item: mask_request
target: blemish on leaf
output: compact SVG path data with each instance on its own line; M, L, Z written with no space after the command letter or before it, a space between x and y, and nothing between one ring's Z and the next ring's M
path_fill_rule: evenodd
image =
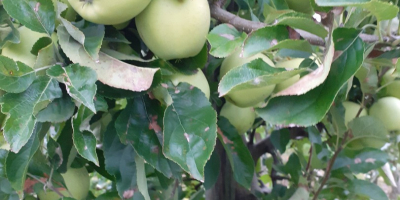
M376 159L373 158L369 158L364 161L367 163L375 163Z
M220 34L220 36L225 38L229 40L234 40L235 37L233 35L229 34Z
M175 93L176 94L180 93L180 90L177 90L176 88Z
M206 146L205 147L204 145L203 150L206 150Z
M168 85L164 83L162 83L161 86L165 88L168 88Z
M153 146L151 149L152 153L159 153L159 147L157 146Z
M128 199L132 198L134 194L134 190L132 189L124 191L123 196L124 199Z
M158 125L157 121L158 117L157 115L153 116L150 116L150 120L151 120L149 124L149 130L153 130L157 133L161 132L162 130L162 128Z
M219 127L217 129L218 134L222 137L225 144L233 144L233 142L226 137L223 133Z
M363 161L359 158L355 158L354 161L355 164L359 164Z
M184 133L184 135L186 138L188 142L190 142L190 138L188 134L186 133Z
M210 127L206 127L204 131L207 132L209 129L210 131Z
M13 71L10 71L9 74L12 75L13 75Z
M148 94L149 98L153 100L154 98L155 100L155 97L153 93L151 92L146 93Z
M38 12L40 5L39 1L38 3L36 3L34 10L36 12Z
M190 88L190 90L193 90L194 86L191 85Z

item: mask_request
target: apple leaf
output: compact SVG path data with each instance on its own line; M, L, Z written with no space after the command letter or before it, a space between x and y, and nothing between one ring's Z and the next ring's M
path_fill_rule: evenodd
M39 112L36 116L37 121L40 122L45 122L60 123L66 121L71 118L74 113L75 109L75 105L71 100L71 99L68 95L64 95L63 97L55 99L45 108Z
M288 39L280 41L275 45L268 49L268 50L273 51L273 50L286 49L301 51L309 53L313 53L314 52L309 42L304 40L295 40Z
M111 57L101 52L99 54L99 61L97 62L93 61L86 53L82 45L78 42L74 40L72 36L68 33L64 25L59 25L57 29L57 33L59 38L59 42L62 48L65 53L74 63L78 63L82 66L86 66L91 68L95 70L97 74L98 80L105 84L116 88L134 91L144 91L150 88L155 74L159 69L143 68L128 64Z
M220 117L218 122L218 126L221 130L218 130L218 138L223 146L226 152L236 181L245 188L250 189L254 174L255 169L254 168L254 162L252 156L249 151L247 147L244 143L241 137L235 128L229 123L228 119L224 118L225 117Z
M34 70L28 66L23 63L18 61L16 62L9 58L8 57L0 56L0 89L10 93L19 93L25 91L32 83L36 79L36 75Z
M61 165L57 171L65 173L70 166L67 165L72 163L72 160L69 160L71 156L70 157L71 152L73 153L76 154L76 149L73 150L73 152L71 151L74 146L73 139L73 130L71 122L71 120L67 120L57 139L57 141L60 145L61 150L63 157L62 156L63 161ZM73 156L74 160L75 156Z
M369 11L374 15L375 15L378 21L387 20L389 20L397 16L398 12L399 12L399 8L391 3L375 0L315 0L316 3L320 6L348 6L359 7L365 9Z
M163 112L157 100L150 100L145 94L144 96L135 98L129 101L125 109L119 115L115 123L116 130L121 140L125 144L131 144L139 155L144 158L146 162L162 173L167 177L171 177L172 175L170 160L166 159L162 152L162 131L163 123L162 125Z
M220 58L226 57L235 52L235 50L241 46L247 35L244 33L239 32L236 28L229 24L223 24L216 27L208 34L207 38L211 46L209 53L214 56Z
M16 94L8 93L0 98L1 109L2 113L6 114L7 116L3 129L6 140L11 146L11 151L17 152L24 146L30 137L36 123L36 118L33 116L34 112L35 106L44 101L50 101L56 98L60 98L62 96L62 92L57 82L53 79L43 76L39 76L25 92Z
M363 116L354 119L348 123L348 124L349 129L351 129L351 139L347 141L349 143L354 140L361 138L367 138L365 137L373 138L378 141L385 141L389 140L387 138L388 132L384 125L380 120L375 118L376 117L368 116Z
M171 60L167 62L169 62L175 67L177 68L180 73L187 74L193 74L197 73L198 70L196 69L201 69L205 67L203 66L206 66L208 58L208 49L207 45L204 45L201 51L195 56L187 58L175 60Z
M377 169L381 167L389 161L389 155L385 152L378 149L370 148L364 148L361 150L351 150L346 148L341 152L340 152L333 166L332 165L332 170L336 170L340 168L348 168L354 173L367 173L372 170Z
M97 79L96 72L90 68L86 67L83 67L78 64L73 64L67 67L62 67L59 65L54 66L47 70L47 75L57 80L61 83L64 83L67 89L68 94L77 101L83 104L90 109L95 113L96 113L95 105L93 100L96 93L97 88L95 83Z
M85 106L81 105L78 109L78 111L72 119L73 134L73 138L74 144L79 154L86 159L94 163L98 166L99 164L98 158L96 152L96 138L90 129L89 122L91 118L94 114L91 110L87 109Z
M10 19L10 16L5 12L4 7L0 7L0 23L3 24L7 24L8 26L9 27L4 27L1 29L0 30L0 49L2 49L7 43L8 42L15 43L19 43L20 42L19 33Z
M140 62L148 62L152 60L145 60L140 57L130 46L130 45L125 43L119 42L113 42L103 41L101 48L101 52L102 52L110 56L119 60L139 61Z
M279 42L284 40L289 39L289 34L287 28L284 26L268 26L270 27L266 27L256 30L248 35L244 42L243 53L243 57L248 57L269 49L274 47Z
M45 33L50 36L53 32L55 27L56 12L52 1L46 0L2 0L4 8L10 16L16 19L31 30L42 33Z
M261 59L256 59L249 63L244 64L243 66L232 69L228 73L224 75L219 84L218 91L221 97L231 92L245 90L252 88L259 88L279 83L307 70L305 68L287 71L285 69L272 67L266 63Z
M73 22L72 25L69 21L62 19L64 26L67 27L68 33L69 32L72 36L71 31L77 32L75 34L81 36L78 38L74 37L75 40L80 42L84 47L89 56L95 61L98 61L99 57L99 53L101 46L105 33L105 29L104 25L91 23L84 20L82 20L78 22ZM75 26L75 28L70 26L70 25ZM79 30L74 29L78 27ZM68 27L70 27L71 28L69 30Z
M119 89L108 86L99 81L96 82L97 88L97 95L99 95L105 97L109 99L121 99L125 98L130 99L141 96L146 93L144 92L135 92L128 90Z
M285 0L288 5L289 8L298 12L301 12L310 15L310 16L314 14L314 11L310 1L308 0Z
M350 193L351 194L355 195L360 195L364 197L369 197L369 199L389 200L385 192L377 185L368 181L356 179L352 179L350 183L350 186L348 187L347 188Z
M8 155L8 151L4 149L0 149L0 178L5 178L6 176L5 166L7 155Z
M276 97L270 100L265 108L256 109L256 112L265 120L272 124L291 125L309 126L321 121L331 106L331 105L342 86L355 74L362 64L364 56L364 43L358 37L359 30L339 28L340 34L336 34L339 38L344 38L339 41L336 39L334 34L335 47L337 51L341 51L341 54L332 64L331 70L327 78L324 83L317 87L302 95L296 96L284 96Z
M150 200L150 196L149 196L147 180L145 166L145 161L135 153L134 159L136 164L137 176L137 181L138 189L142 194L143 195L145 200Z
M0 177L0 183L1 187L0 194L0 198L8 200L18 200L20 199L17 193L12 188L11 184L7 178Z
M216 130L217 116L215 110L212 108L210 103L201 90L186 83L181 83L175 86L171 83L168 83L168 92L172 98L173 101L171 105L167 107L164 116L164 132L163 149L164 155L174 161L195 178L199 180L204 180L204 167L207 161L213 152L216 141Z
M40 39L35 43L35 44L32 50L33 51L35 51L35 55L37 55L36 61L33 68L38 70L39 69L43 68L46 66L52 66L56 64L61 60L57 60L61 57L59 54L58 50L56 46L57 41L52 41L52 39L53 38L45 37ZM44 42L46 43L39 44L42 39L42 42L44 38ZM39 73L44 73L38 75L44 75L45 71Z
M125 145L121 143L114 125L116 120L113 120L108 126L107 130L104 135L103 144L105 160L106 170L112 175L116 178L116 184L117 190L120 196L129 199L133 196L135 200L137 197L143 197L140 192L134 192L135 189L137 189L137 172L135 159L134 157L136 154L133 147L130 145Z
M11 183L12 187L17 191L22 191L24 188L24 184L26 176L28 169L29 163L33 156L39 148L40 144L38 133L42 127L40 123L37 123L35 128L28 141L25 146L21 148L21 150L17 153L9 152L7 157L5 166L7 177Z
M317 25L309 15L303 13L293 12L289 12L279 16L276 20L274 24L277 25L286 25L291 27L295 29L300 29L308 32L318 36L322 38L324 38L328 35L328 31L322 25L318 24Z
M220 158L217 152L218 151L213 151L213 152L205 167L205 177L203 187L207 190L211 189L215 184L217 181L219 176L221 163Z

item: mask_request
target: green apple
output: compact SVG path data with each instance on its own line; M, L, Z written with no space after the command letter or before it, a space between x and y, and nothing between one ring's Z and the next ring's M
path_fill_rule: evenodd
M125 28L129 25L130 21L129 19L128 21L118 24L113 25L117 30L121 30Z
M387 142L384 140L379 139L372 137L365 137L357 139L356 139L347 144L347 147L354 150L360 150L366 147L369 147L379 149L383 147Z
M86 20L94 23L101 24L109 25L120 24L125 22L133 18L141 12L147 7L151 0L120 0L116 1L106 0L68 0L70 4L79 15Z
M385 97L380 99L372 105L369 111L369 115L374 117L382 121L388 131L399 131L400 129L400 100L394 97Z
M18 29L20 36L20 43L16 44L12 43L8 43L2 50L2 55L10 58L16 61L19 61L31 67L33 67L36 61L37 57L37 56L31 53L31 52L33 46L37 41L39 39L43 37L47 37L47 35L45 34L36 32L29 29L24 26L22 26Z
M63 178L68 189L68 191L64 188L58 188L58 191L62 194L67 197L71 197L71 196L77 200L82 200L86 199L86 197L89 191L90 185L90 178L88 172L85 167L81 167L83 168L68 168L67 172L63 174L61 174ZM56 200L60 199L60 196L55 192L50 190L44 191L43 190L38 193L38 197L42 200Z
M204 74L200 69L198 69L196 74L191 75L187 75L179 73L177 73L171 76L166 76L164 77L165 79L171 81L176 87L179 83L183 82L187 83L200 89L205 95L208 100L210 97L210 90L209 85L207 79ZM157 86L153 91L153 93L154 97L167 105L171 105L172 103L172 99L165 88L161 86Z
M275 67L280 68L285 68L288 70L292 70L298 68L302 62L303 62L304 58L296 58L292 59L283 61L277 62ZM298 74L280 83L276 84L276 86L274 90L275 93L282 91L295 83L300 79L300 75Z
M175 59L180 59L194 56L198 54L205 44L210 24L210 12L209 5L207 0L152 0L147 8L135 18L137 29L143 41L152 52L158 57L166 60Z
M244 134L247 130L251 128L253 124L256 117L256 115L254 109L250 107L244 108L238 107L233 104L229 102L226 102L223 106L221 110L220 115L228 119L231 124L235 127L239 134Z
M385 96L391 96L400 99L400 80L395 80L395 79L397 76L397 74L393 74L395 69L392 69L385 73L385 74L382 79L382 85L388 84L383 90Z
M361 106L361 105L358 104L353 102L347 101L342 102L342 104L345 109L345 114L344 119L346 127L348 123L355 118ZM368 115L367 114L367 111L364 109L363 109L360 114L359 117Z
M229 101L240 107L250 107L255 106L261 102L269 96L273 91L276 85L270 85L258 88L253 88L232 92L230 92L224 97ZM265 55L260 53L250 57L244 58L239 55L241 51L237 51L223 60L220 70L220 78L222 78L228 71L241 66L254 60L260 58L265 62L271 66L275 66L273 62Z

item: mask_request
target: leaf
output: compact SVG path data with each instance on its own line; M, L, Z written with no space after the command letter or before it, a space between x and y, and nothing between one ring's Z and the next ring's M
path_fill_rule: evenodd
M280 41L275 45L268 49L269 50L274 50L287 49L301 51L311 53L313 53L313 51L312 47L308 41L302 40L295 40L288 39Z
M350 169L354 173L366 173L372 170L377 169L381 167L389 161L389 156L387 153L377 149L369 148L364 148L360 150L355 151L345 148L338 156L333 166L332 165L332 170L336 170L344 167Z
M11 185L7 178L4 178L0 177L0 183L1 187L0 192L0 199L9 200L18 200L20 199L17 193L13 190Z
M340 42L340 44L335 44L335 49L343 52L332 64L330 73L324 83L308 92L305 94L298 96L288 96L276 97L270 100L265 108L256 109L256 112L265 120L272 124L296 125L305 126L313 125L322 120L325 115L331 106L337 94L341 88L355 73L361 66L364 56L364 43L357 37L343 37L347 35L357 35L358 31L354 29L346 29L340 28L341 37L343 38ZM333 41L338 41L335 37Z
M104 135L103 146L105 159L106 169L111 175L115 176L116 180L116 184L117 190L120 196L128 199L134 195L136 196L141 194L133 190L137 188L137 172L135 160L135 151L131 145L125 145L121 143L114 126L115 120L113 120L109 125Z
M78 35L79 33L80 37L81 38L78 38L74 37L75 40L80 42L84 47L86 51L91 58L92 60L97 61L99 58L99 53L101 46L105 33L105 29L104 25L91 23L84 20L82 20L78 22L72 22L72 26L73 25L80 30L76 30ZM71 23L64 19L62 19L63 24L67 27Z
M326 37L328 33L322 25L318 24L315 23L309 15L303 13L293 12L290 12L283 14L278 17L275 22L274 25L286 25L291 27L295 29L300 29L308 32L318 36L322 38Z
M177 86L173 86L170 82L168 85L168 92L172 98L173 102L166 110L164 115L163 150L165 156L178 164L183 169L189 173L195 178L199 180L204 180L204 167L207 161L210 157L214 149L216 136L216 130L217 116L215 110L212 108L210 103L201 90L186 83L181 83Z
M284 40L289 39L289 34L287 28L284 26L269 26L267 27L261 28L257 30L256 30L248 35L244 42L243 53L243 57L248 57L269 49L274 47L279 42Z
M65 84L67 89L68 94L77 101L81 103L87 107L95 113L96 113L95 106L93 100L96 93L97 88L95 84L97 79L96 72L90 68L86 67L83 67L78 64L73 64L67 67L62 67L59 65L54 66L47 70L47 75L54 78L60 82Z
M348 141L348 143L356 139L370 137L368 138L373 138L377 140L385 140L386 142L387 138L388 132L384 124L379 120L374 117L370 116L363 116L354 119L348 123L348 126L351 131L351 140Z
M17 191L22 191L24 188L24 184L30 160L34 157L33 156L39 148L40 143L39 139L38 134L41 128L41 124L37 124L33 132L25 146L21 148L21 150L17 153L9 152L6 161L6 171L7 177L11 184L13 188Z
M162 141L162 126L163 112L157 100L150 100L146 95L141 97L137 97L129 101L126 107L118 117L115 123L115 127L122 143L131 144L139 155L146 160L146 162L162 173L167 177L171 177L172 175L170 161L163 155L161 143Z
M61 165L63 161L63 157L61 149L60 144L57 143L53 138L49 137L47 144L47 146L48 158L53 169L58 169Z
M73 134L73 138L74 144L79 154L86 159L94 163L98 166L99 164L98 158L96 152L96 137L95 137L90 129L89 124L88 126L89 121L94 114L91 110L89 110L84 106L81 105L78 109L78 111L74 117L72 119Z
M301 12L309 15L313 15L314 13L314 11L312 6L310 0L285 0L285 1L288 5L289 8L298 12Z
M141 192L144 197L145 200L150 200L150 198L148 190L147 180L146 176L145 163L143 159L141 158L136 154L135 153L134 159L136 164L137 176L137 183L139 191Z
M220 158L217 152L215 151L214 150L210 158L207 162L204 173L205 175L204 184L204 188L207 190L211 189L214 186L218 179L220 171L220 167L221 163Z
M78 63L82 66L86 66L91 68L95 70L97 74L98 80L105 84L116 88L134 91L143 91L149 89L152 84L154 74L160 69L142 68L122 62L107 55L101 52L99 54L99 62L92 61L86 53L81 44L73 39L69 34L63 25L59 25L57 29L57 34L59 38L59 42L62 48L65 53L74 63Z
M109 99L121 99L125 98L130 99L136 97L141 96L145 94L145 92L135 92L128 90L119 89L111 87L102 83L102 82L97 81L96 83L97 87L97 95L100 95Z
M277 84L305 71L305 68L287 71L285 69L272 67L261 59L256 59L249 63L244 64L243 66L232 69L228 73L224 75L219 84L218 90L220 97L232 92L240 91L245 90L265 87L265 86Z
M233 127L225 117L220 117L218 122L218 126L220 129L218 132L218 138L223 146L226 152L231 165L234 177L237 183L238 183L247 189L250 189L254 174L254 162L252 156L249 151L247 147L244 143L241 137L234 127Z
M272 144L282 155L286 150L286 148L290 140L290 133L288 129L282 129L280 130L275 130L271 133L270 138Z
M0 89L10 93L19 93L25 91L31 84L36 78L35 71L31 68L23 63L18 61L16 62L9 58L4 56L0 56Z
M208 35L207 38L211 46L209 53L214 56L219 58L226 57L233 53L238 48L241 46L246 37L246 34L244 33L239 32L236 28L229 24L221 24L213 29Z
M57 82L49 77L41 76L35 80L27 90L22 93L15 94L9 93L0 98L1 110L7 117L3 127L6 140L11 146L11 150L17 153L25 144L29 139L34 127L36 123L36 119L33 115L35 106L41 102L50 101L56 98L60 98L62 96L62 92Z
M367 181L355 179L350 182L349 191L351 194L355 194L365 196L371 198L369 199L384 200L388 200L388 198L383 190L377 185L373 183Z
M6 12L4 9L4 7L1 7L0 10L0 23L3 24L7 24L8 26L9 27L4 27L0 29L0 49L2 49L8 42L15 43L19 43L20 41L19 37L19 33L10 19L10 17Z
M0 149L0 178L4 178L6 177L5 164L8 153L8 151L4 149Z
M75 109L75 105L71 100L71 98L67 95L63 95L63 97L55 99L44 109L39 112L36 116L38 122L45 122L60 123L66 121L71 118L74 113Z
M180 73L187 74L191 74L196 73L199 68L201 69L205 67L203 66L206 66L208 58L208 49L207 45L204 45L204 46L200 52L195 56L187 58L175 60L171 60L167 62L169 62L174 66L178 68Z
M8 14L12 17L16 19L24 25L30 29L37 32L44 33L48 34L49 36L53 33L55 26L56 13L54 8L53 1L45 0L3 0L3 5Z
M37 45L41 40L45 40L46 43L36 47L35 51L37 51L37 56L36 61L33 68L37 70L45 68L47 66L51 66L55 65L60 62L62 62L58 47L56 39L54 37L52 38L45 37L40 39L34 44ZM45 72L43 69L43 76ZM52 40L54 39L55 41Z
M378 21L387 20L389 20L397 16L398 11L399 13L399 9L397 6L390 3L385 2L376 0L315 0L316 3L320 6L348 6L359 7L365 9L369 11L374 15L375 15Z
M61 165L58 169L59 172L61 172L65 173L70 166L67 165L72 163L72 160L68 160L71 158L75 158L75 156L71 157L70 154L74 152L75 152L76 155L76 150L70 151L74 148L73 137L73 130L71 122L71 120L67 120L57 139L57 141L60 145L61 150L62 154L62 159L63 161Z

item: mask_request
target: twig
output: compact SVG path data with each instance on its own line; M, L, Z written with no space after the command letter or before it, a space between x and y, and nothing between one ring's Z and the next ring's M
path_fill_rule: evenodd
M56 193L61 197L64 197L64 195L62 194L55 188L51 185L49 185L35 176L29 173L26 174L31 177L41 183L46 186L50 189Z
M249 135L249 139L248 146L250 146L254 144L254 139L256 131L256 128L254 128Z
M304 177L307 177L308 175L308 173L310 169L312 157L313 146L311 146L309 152L309 156L307 164L305 171Z

